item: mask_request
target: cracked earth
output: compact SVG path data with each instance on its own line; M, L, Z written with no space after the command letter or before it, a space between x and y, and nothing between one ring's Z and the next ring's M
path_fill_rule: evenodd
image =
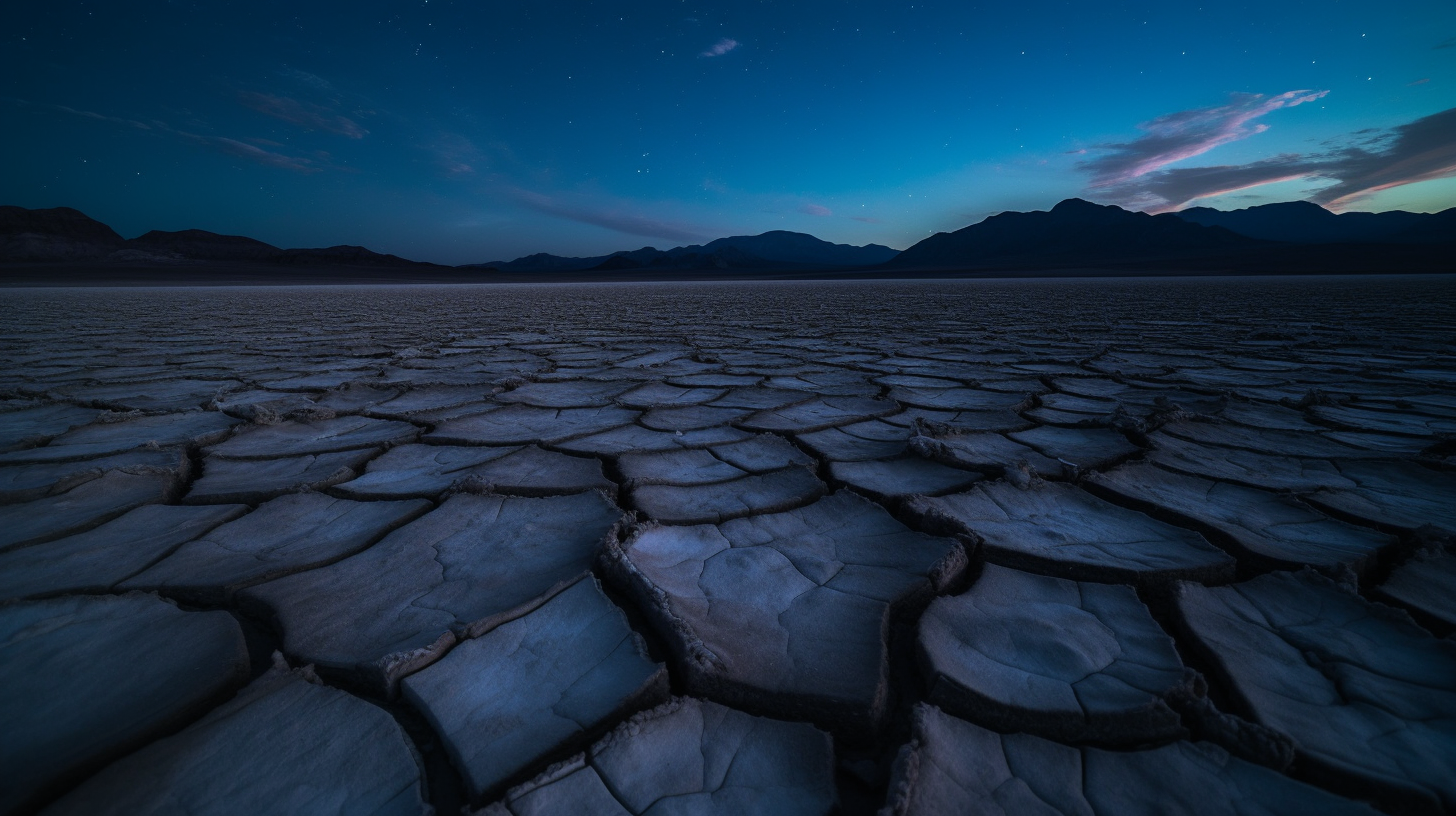
M1456 813L1456 281L1442 278L1286 279L11 291L0 294L0 813L790 814Z

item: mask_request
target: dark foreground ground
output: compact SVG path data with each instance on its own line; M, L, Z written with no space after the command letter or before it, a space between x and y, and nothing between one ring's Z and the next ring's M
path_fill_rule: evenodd
M0 294L0 796L0 813L283 813L698 814L1121 814L1456 813L1456 304L1456 278L1327 278L12 290Z

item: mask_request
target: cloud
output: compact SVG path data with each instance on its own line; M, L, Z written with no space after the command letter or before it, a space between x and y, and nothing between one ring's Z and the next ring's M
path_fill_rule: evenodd
M605 206L564 201L559 198L523 189L515 189L510 192L518 202L539 212L639 237L659 238L687 243L697 243L706 240L705 232L692 225L659 220L631 212L619 205Z
M323 107L290 98L255 92L243 92L238 96L242 104L256 111L308 129L319 130L354 139L361 139L369 132L352 120Z
M1227 104L1171 113L1138 125L1147 135L1130 142L1098 145L1095 149L1108 152L1104 155L1079 163L1078 168L1092 174L1091 188L1114 187L1159 170L1167 165L1200 155L1220 145L1243 139L1266 130L1267 126L1253 121L1277 109L1295 106L1322 98L1328 91L1297 90L1266 98L1263 94L1232 94Z
M1408 87L1421 85L1429 83L1431 81L1430 78L1423 78L1406 84Z
M1322 152L1280 155L1248 164L1169 169L1144 175L1117 186L1100 188L1097 198L1152 212L1175 210L1195 200L1276 182L1303 179L1333 182L1309 196L1310 200L1335 210L1345 209L1379 191L1417 182L1456 176L1456 107L1393 128L1372 131L1368 129L1348 134L1342 142L1330 145Z
M177 135L188 141L216 150L225 154L249 160L262 165L307 174L321 172L324 168L312 160L262 148L239 140L223 137L200 135L182 131L171 131Z
M811 215L824 217L833 215L832 210L821 205L809 203L799 208L799 212Z
M331 83L318 75L302 70L286 67L278 71L278 75L292 80L320 93L332 94L336 91Z
M1451 37L1444 41L1434 46L1433 45L1433 50L1438 50L1452 48L1456 48L1456 37Z
M872 224L879 224L884 223L881 219L865 216L850 216L851 220Z
M701 52L699 56L708 58L721 56L730 52L739 47L740 43L735 40L727 38L723 38L703 52Z

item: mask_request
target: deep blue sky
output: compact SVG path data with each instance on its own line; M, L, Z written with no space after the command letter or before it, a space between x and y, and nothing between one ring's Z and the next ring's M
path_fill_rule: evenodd
M255 237L283 246L358 244L419 259L456 263L507 259L535 251L589 255L653 244L659 248L772 229L798 230L838 242L905 247L935 231L956 229L1004 209L1044 209L1071 195L1157 211L1201 203L1226 208L1307 197L1336 208L1442 210L1456 201L1456 2L1387 0L1231 3L911 2L608 2L413 0L406 2L80 2L10 3L1 35L0 204L77 207L130 237L151 229L200 228Z

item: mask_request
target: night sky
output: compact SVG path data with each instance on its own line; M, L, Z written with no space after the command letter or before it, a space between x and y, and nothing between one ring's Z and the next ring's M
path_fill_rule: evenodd
M1202 204L1226 209L1307 198L1337 209L1434 211L1456 205L1456 1L1194 3L747 2L450 2L80 2L8 3L0 37L4 152L0 152L0 204L76 207L131 237L151 229L199 228L254 237L285 247L351 244L442 263L485 262L541 251L582 255L789 228L837 242L905 247L935 231L957 229L1001 210L1045 209L1072 195L1155 212Z

